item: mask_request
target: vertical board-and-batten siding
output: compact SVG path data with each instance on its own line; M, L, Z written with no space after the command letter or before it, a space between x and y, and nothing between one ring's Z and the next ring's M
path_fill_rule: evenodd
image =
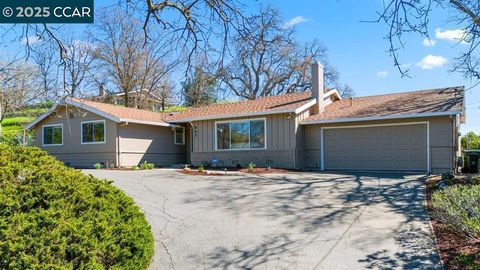
M117 130L116 123L97 115L75 107L69 107L69 111L63 106L35 126L35 132L36 136L35 145L48 152L70 166L82 168L93 168L94 163L107 163L116 165L117 161L116 149L117 143L116 139L117 135ZM105 143L93 144L81 144L81 122L94 120L105 121ZM63 124L63 145L59 146L43 146L42 137L42 125Z
M158 165L163 166L184 163L186 162L186 144L180 145L174 144L174 130L170 127L154 126L148 125L132 124L130 123L126 125L119 125L119 146L120 166L125 167L138 165L146 161ZM187 137L185 133L185 143L187 143Z
M191 156L191 162L195 165L211 161L215 158L221 160L225 166L235 166L237 163L243 166L247 165L249 162L253 162L259 166L268 166L292 168L295 166L295 142L296 138L294 132L296 123L293 115L284 113L282 114L276 114L261 116L256 116L237 118L212 120L196 121L192 123L193 149ZM215 142L216 130L216 122L255 119L264 118L266 123L266 149L244 150L216 150Z
M295 138L295 168L297 169L301 169L305 168L306 161L305 140L305 126L301 125L301 121L302 121L310 116L310 110L308 109L296 115L294 130Z

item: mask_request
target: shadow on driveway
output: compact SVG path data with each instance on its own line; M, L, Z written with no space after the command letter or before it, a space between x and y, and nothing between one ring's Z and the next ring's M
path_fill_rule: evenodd
M168 204L163 203L161 208L182 221L183 225L158 226L156 237L169 239L161 242L166 251L152 265L152 269L176 268L183 269L342 269L439 269L440 265L428 225L428 219L424 204L424 183L427 177L420 175L352 173L346 174L294 173L290 174L207 177L192 177L168 170L143 172L142 184L151 190L139 192L133 180L140 172L130 172L126 178L115 175L98 175L111 179L133 197L146 213L155 211L149 204L158 206L161 202L160 198L168 198ZM151 218L151 224L159 224ZM167 266L164 261L172 260Z

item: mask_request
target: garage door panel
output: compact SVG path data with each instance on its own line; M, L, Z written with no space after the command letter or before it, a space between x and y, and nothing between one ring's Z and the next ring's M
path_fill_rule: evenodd
M330 170L388 170L411 171L425 171L427 166L427 128L426 124L414 124L408 125L369 127L341 128L327 129L324 130L324 147L325 169Z

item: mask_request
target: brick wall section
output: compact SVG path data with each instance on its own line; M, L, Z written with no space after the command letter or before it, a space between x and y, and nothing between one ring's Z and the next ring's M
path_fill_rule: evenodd
M244 167L248 165L249 162L253 162L260 167L269 167L267 166L282 168L293 168L295 165L295 150L250 150L226 151L204 152L191 152L191 161L193 165L197 166L206 161L210 162L214 159L217 159L224 162L218 166L233 167L239 164Z

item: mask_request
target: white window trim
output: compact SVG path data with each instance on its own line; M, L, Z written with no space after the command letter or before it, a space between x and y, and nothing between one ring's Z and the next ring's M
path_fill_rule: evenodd
M185 127L175 127L174 130L174 144L177 145L185 145ZM182 143L178 143L177 140L177 131L178 129L182 129L183 130Z
M80 127L81 139L80 143L83 145L94 144L105 144L106 142L106 121L104 120L92 120L90 121L83 121L80 123L81 129ZM104 136L103 141L95 142L83 142L83 124L90 123L100 123L100 122L104 124Z
M325 127L321 127L321 152L320 150L321 158L321 171L325 171L325 144L324 131L328 129L334 129L355 128L362 128L377 127L392 126L415 125L426 125L426 137L427 143L426 147L427 152L426 159L426 172L431 173L430 144L430 125L429 121L422 121L420 122L404 122L400 123L380 124L360 125L338 126Z
M267 123L266 118L251 118L247 119L229 120L220 121L216 121L214 127L214 135L215 151L247 151L266 150L267 148ZM218 124L229 123L246 122L253 121L257 121L261 119L264 123L264 140L265 140L263 148L252 148L232 149L233 148L227 149L218 149L217 138L217 126ZM229 128L229 145L231 148L231 128ZM250 135L249 137L249 148L250 146ZM250 134L250 124L249 126L249 136Z
M55 146L63 146L64 140L63 127L63 123L58 123L60 124L54 124L42 125L42 146L46 147ZM60 144L45 144L44 141L44 127L57 127L60 126L62 131L62 143Z

